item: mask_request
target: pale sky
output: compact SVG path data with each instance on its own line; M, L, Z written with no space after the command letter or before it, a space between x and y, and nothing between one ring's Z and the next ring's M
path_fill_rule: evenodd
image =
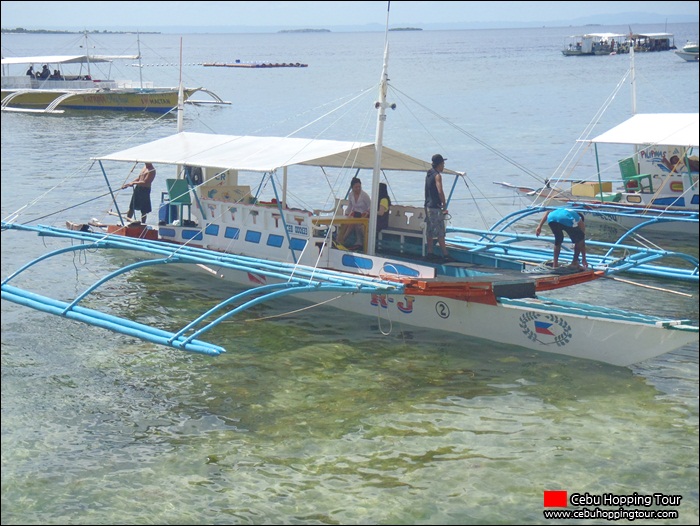
M100 30L114 28L146 28L226 26L256 26L325 27L376 24L386 24L387 1L293 1L271 2L241 1L137 1L94 1L1 1L2 28L49 29L81 29ZM676 22L698 20L698 1L600 1L551 2L529 1L474 1L392 1L389 26L408 24L415 26L462 22L468 23L507 22L527 23L532 22L569 21L602 14L601 24L620 22L606 22L605 15L624 13L649 13L671 18L683 15L690 18L670 20Z

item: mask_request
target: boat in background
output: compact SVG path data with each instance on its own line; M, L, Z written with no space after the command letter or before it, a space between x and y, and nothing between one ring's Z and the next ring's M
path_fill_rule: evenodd
M561 51L564 56L610 55L611 54L629 52L625 47L625 35L616 33L588 33L588 34L569 36L570 41L567 47Z
M626 39L627 49L633 48L635 52L651 52L675 50L674 35L666 32L644 33L634 33L630 32Z
M146 112L162 114L172 111L177 108L179 87L155 87L149 82L118 81L107 78L93 78L90 65L113 62L114 58L82 55L72 56L52 56L8 57L2 59L2 111L49 113L61 113L65 110L101 110ZM183 88L185 103L198 104L231 104L205 88ZM54 76L43 79L26 75L6 75L5 71L11 66L19 66L23 69L34 64L43 64L57 72ZM195 100L191 97L198 92L204 93L210 96L210 100ZM76 73L69 74L65 66L77 65L78 69Z
M113 60L139 60L139 72L141 56L140 52L136 55L109 56L105 55L63 55L2 57L1 98L1 111L48 113L61 113L65 110L100 110L145 112L163 114L175 110L178 104L179 87L157 87L151 82L109 79ZM203 87L191 88L183 87L184 103L201 104L231 104ZM105 78L99 78L94 71L99 64L110 64ZM208 99L196 100L191 97L198 92L208 95ZM34 71L34 67L43 67L43 71ZM89 49L86 36L85 48Z
M427 237L424 207L397 202L390 206L387 226L378 232L376 212L364 219L345 215L347 183L360 173L371 174L371 194L376 200L382 175L387 181L396 174L401 185L416 173L420 188L431 163L383 145L383 129L388 110L397 106L387 100L389 47L387 35L378 97L368 106L378 113L374 142L329 140L288 136L266 137L184 132L93 158L108 186L110 202L120 220L116 225L94 220L57 227L2 221L3 230L27 231L72 242L27 264L2 280L2 299L172 348L213 355L224 352L224 347L201 340L203 334L238 314L264 302L279 304L290 295L317 306L331 307L373 318L374 322L441 330L516 346L521 349L547 352L624 366L642 361L698 341L698 329L690 320L666 318L541 296L545 292L590 282L606 275L604 271L572 265L529 272L526 264L451 242L447 259L426 256ZM231 295L179 329L167 330L152 326L152 312L141 323L80 304L111 279L137 269L172 263L185 265L188 272L202 273L231 286ZM136 261L108 272L71 301L49 298L33 278L35 292L13 285L16 279L45 260L102 248L138 253ZM146 160L173 169L166 181L167 195L160 208L158 227L126 223L108 174L112 165L133 166ZM349 250L337 244L335 236L342 225L363 228L361 249ZM333 181L329 207L310 208L313 192ZM463 178L465 173L445 169L442 175Z
M698 180L698 113L690 114L637 114L595 138L581 141L594 146L598 171L597 180L555 181L537 189L500 182L499 185L513 189L517 194L529 200L532 206L570 206L582 208L587 221L603 224L615 235L620 236L643 225L643 233L697 240L700 228L698 222L699 203ZM627 145L634 148L633 154L618 161L619 177L614 180L603 180L600 171L605 164L600 159L598 145ZM569 187L560 186L562 182L570 183Z
M610 236L618 238L634 231L643 235L662 236L666 240L691 241L697 245L699 228L698 221L699 204L698 189L698 151L700 125L697 113L672 114L668 113L636 114L635 55L637 49L633 46L630 50L630 67L625 76L630 75L631 83L633 116L615 127L593 138L584 138L577 141L579 146L594 147L596 173L583 178L559 177L546 180L543 187L535 188L503 182L495 183L511 189L529 202L528 206L569 206L582 209L589 223L593 222L604 226ZM601 157L598 144L627 146L632 150L631 154ZM605 175L611 170L620 174L611 180ZM569 188L560 184L569 183Z
M611 55L629 53L631 48L638 52L651 52L673 50L677 49L673 41L674 35L670 33L633 33L628 34L614 33L591 33L570 36L568 46L561 50L564 56L582 56Z
M690 62L698 62L700 54L699 50L698 41L689 41L680 49L675 51L676 55L677 55L684 60Z

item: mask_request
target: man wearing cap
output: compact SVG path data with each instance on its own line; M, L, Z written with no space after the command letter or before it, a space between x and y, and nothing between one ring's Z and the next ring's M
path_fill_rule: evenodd
M448 253L445 242L445 227L446 201L443 189L441 173L444 169L445 160L441 154L435 154L432 158L432 167L427 173L425 181L425 202L427 229L426 234L427 238L426 259L441 259L433 254L434 240L437 238L440 247L442 251L442 259L446 261L451 259Z

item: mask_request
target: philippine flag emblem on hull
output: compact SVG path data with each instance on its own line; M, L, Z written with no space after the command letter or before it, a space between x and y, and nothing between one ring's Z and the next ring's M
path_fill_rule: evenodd
M530 340L535 341L543 345L550 345L565 346L572 340L572 332L571 327L566 320L554 314L542 314L530 312L520 316L519 321L519 325L522 331Z

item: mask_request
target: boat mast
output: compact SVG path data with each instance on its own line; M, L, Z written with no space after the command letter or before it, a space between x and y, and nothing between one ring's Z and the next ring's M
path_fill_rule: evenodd
M91 79L90 63L89 48L89 44L88 39L87 30L84 31L85 47L86 54L87 74Z
M178 96L177 119L177 132L183 132L184 102L184 93L182 79L182 65L183 61L182 52L182 36L180 42L180 66L179 81Z
M636 100L636 74L635 70L634 49L634 45L630 45L630 66L631 86L632 108L632 116L636 115L637 111ZM640 147L639 145L634 145L634 160L637 166Z
M387 13L385 35L385 45L382 74L380 80L379 101L375 103L375 108L379 110L376 130L375 143L375 162L373 172L371 195L373 208L370 210L367 240L368 238L367 251L369 255L375 255L377 214L377 205L379 182L381 170L381 162L383 143L383 133L384 123L386 119L386 108L390 107L395 110L396 104L387 104L386 99L388 76L388 56L389 52L388 39L388 30L390 3L390 0L387 4Z
M137 32L137 40L138 62L139 72L140 84L140 88L143 89L142 70L141 56L140 45L140 35L138 31Z
M632 107L632 115L635 115L637 113L636 106L636 77L635 73L634 52L634 45L630 45L630 65L631 85Z
M184 127L183 123L184 119L184 94L182 80L182 36L180 39L180 68L179 81L178 94L177 117L177 132L179 133L183 131ZM188 172L182 164L178 164L176 168L176 178L180 178L180 174L183 174L184 179L188 182L188 186L192 183ZM184 217L179 219L183 221Z

